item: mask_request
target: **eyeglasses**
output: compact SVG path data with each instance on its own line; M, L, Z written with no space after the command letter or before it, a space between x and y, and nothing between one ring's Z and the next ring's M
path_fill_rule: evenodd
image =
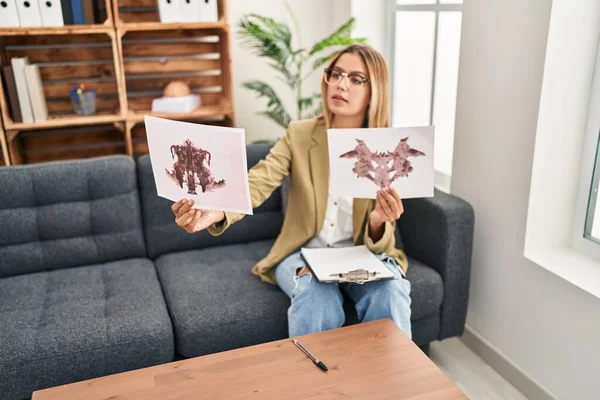
M348 78L349 88L353 89L357 89L368 83L372 82L367 78L362 76L362 75L354 73L349 74L345 73L333 68L325 68L324 71L325 72L324 77L325 82L330 85L335 85L339 83L344 77Z

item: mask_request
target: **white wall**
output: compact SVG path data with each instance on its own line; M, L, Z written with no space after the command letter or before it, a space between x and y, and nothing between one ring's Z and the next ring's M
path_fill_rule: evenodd
M388 17L386 13L386 0L351 0L351 14L356 20L356 24L354 34L357 37L366 37L369 45L383 54L386 61L390 62L389 55L389 26Z
M475 208L476 222L468 325L523 371L557 397L563 399L598 399L600 391L600 301L527 260L523 255L533 155L552 0L486 0L488 1L465 1L460 62L452 184L452 192L470 202Z
M277 78L276 71L268 66L267 59L257 57L241 46L238 36L237 23L244 14L255 13L288 23L293 32L294 46L298 44L294 25L283 0L228 0L229 23L232 29L232 55L234 108L236 115L236 126L245 128L247 142L264 139L275 139L284 135L284 130L266 117L255 114L266 109L266 100L257 100L254 93L242 87L242 82L253 79L262 80L270 84L280 96L292 118L296 119L295 93ZM296 15L301 32L301 46L310 48L313 44L327 36L350 17L350 6L348 0L289 0L290 5ZM317 70L303 86L303 93L307 95L320 90L320 80L322 76Z

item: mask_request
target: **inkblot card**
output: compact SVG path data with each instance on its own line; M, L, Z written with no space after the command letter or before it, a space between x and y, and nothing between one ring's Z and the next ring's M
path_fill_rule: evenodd
M338 129L328 129L328 138L330 174L330 187L332 195L359 198L376 198L377 190L390 186L396 189L401 198L432 197L434 188L434 153L434 126L423 127Z
M173 201L185 198L194 200L194 208L252 214L251 200L249 191L245 137L244 129L223 127L170 120L146 115L144 119L155 182L158 195Z

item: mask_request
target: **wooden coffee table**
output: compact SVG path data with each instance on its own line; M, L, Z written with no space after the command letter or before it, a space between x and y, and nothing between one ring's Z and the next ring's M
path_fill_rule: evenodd
M122 373L34 392L31 400L92 400L159 399L164 400L187 399L309 399L313 398L392 399L467 399L464 395L407 336L388 319L297 337L301 344L328 366L329 372L323 372L314 364L288 339Z

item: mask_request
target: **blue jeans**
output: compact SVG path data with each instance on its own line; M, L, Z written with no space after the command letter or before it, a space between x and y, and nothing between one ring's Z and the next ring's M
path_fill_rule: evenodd
M291 299L291 305L288 310L288 316L289 336L292 337L342 327L345 321L345 317L341 290L347 293L355 304L358 318L360 322L377 320L389 317L405 333L411 338L410 306L411 302L410 295L411 285L397 265L394 259L390 257L378 256L399 279L393 280L379 281L362 284L350 283L318 283L310 272L296 276L297 270L306 266L298 251L287 257L276 267L275 276L279 286Z

